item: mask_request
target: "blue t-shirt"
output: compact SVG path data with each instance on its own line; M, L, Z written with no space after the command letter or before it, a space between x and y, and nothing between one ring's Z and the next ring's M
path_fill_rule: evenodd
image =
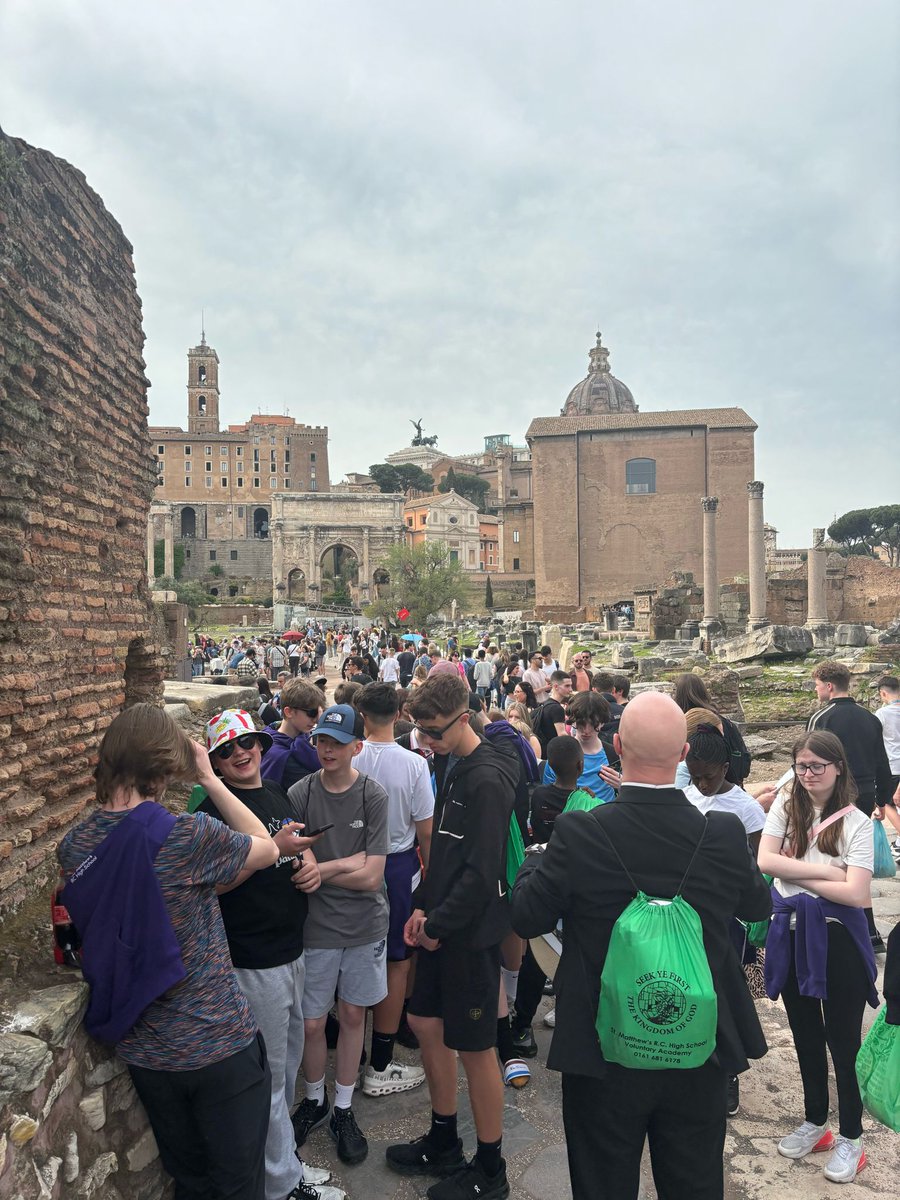
M584 768L577 781L579 787L588 788L592 791L599 801L606 803L614 799L614 792L611 786L602 779L599 773L601 767L608 765L608 760L605 752L602 748L598 753L584 755ZM556 777L555 773L548 762L545 766L542 782L546 785L554 784Z

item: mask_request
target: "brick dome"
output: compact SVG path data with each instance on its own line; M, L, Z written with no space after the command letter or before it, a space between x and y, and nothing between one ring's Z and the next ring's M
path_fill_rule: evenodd
M596 345L589 352L590 367L588 375L572 389L561 412L562 416L579 416L637 412L638 408L628 387L609 372L608 348L603 347L599 330Z

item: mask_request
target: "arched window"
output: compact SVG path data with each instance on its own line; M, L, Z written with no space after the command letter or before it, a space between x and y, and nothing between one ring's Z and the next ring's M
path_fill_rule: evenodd
M650 494L656 492L656 463L654 459L639 458L626 461L626 494Z
M200 364L198 368L198 381L202 384L206 382L207 378L207 373L205 365Z
M181 511L181 538L194 538L196 535L196 512L194 508L190 507L184 507Z
M206 397L201 394L198 398L198 415L203 416L206 412Z

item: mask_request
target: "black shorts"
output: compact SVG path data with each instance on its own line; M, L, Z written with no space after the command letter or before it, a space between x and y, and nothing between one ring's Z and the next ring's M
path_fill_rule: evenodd
M443 945L435 951L418 950L414 988L408 1006L409 1013L423 1017L440 1018L444 1022L443 1038L445 1046L458 1051L483 1051L496 1046L500 976L500 945L480 950Z

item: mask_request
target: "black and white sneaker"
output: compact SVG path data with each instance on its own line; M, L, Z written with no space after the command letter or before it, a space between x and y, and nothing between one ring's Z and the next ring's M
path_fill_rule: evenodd
M538 1050L532 1027L528 1025L521 1028L512 1027L512 1044L518 1056L522 1058L532 1058L537 1056Z
M368 1143L358 1126L352 1108L342 1108L334 1107L328 1129L336 1143L338 1156L344 1164L353 1165L361 1163L368 1155Z
M428 1200L506 1200L510 1193L505 1160L501 1160L501 1167L496 1176L489 1177L485 1174L477 1160L473 1159L461 1170L429 1188L427 1194Z
M330 1113L330 1107L326 1091L323 1101L319 1103L311 1099L303 1099L291 1117L297 1146L302 1146L311 1132L325 1123Z
M388 1166L399 1174L417 1176L430 1175L442 1177L460 1171L465 1165L462 1141L458 1138L451 1147L445 1150L437 1150L426 1135L409 1142L393 1145L386 1148L386 1159Z
M729 1118L735 1115L740 1111L739 1083L739 1079L737 1075L729 1077L727 1087L727 1101L726 1114Z

